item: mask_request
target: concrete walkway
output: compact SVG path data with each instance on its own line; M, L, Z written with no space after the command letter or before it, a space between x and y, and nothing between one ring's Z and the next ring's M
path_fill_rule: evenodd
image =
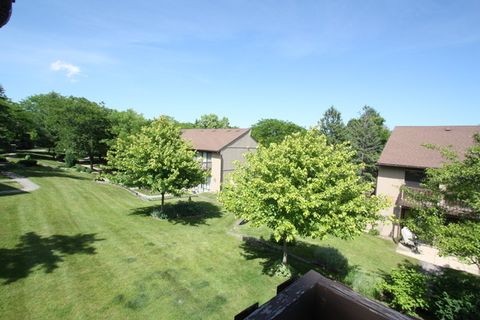
M14 181L21 185L21 188L17 190L12 190L0 191L0 195L8 194L12 194L26 192L30 192L39 189L39 186L31 181L30 179L20 176L10 172L2 172L2 175L4 175L10 178L9 182L10 181Z
M449 268L466 272L477 275L480 275L480 271L476 265L472 264L468 264L460 262L457 258L449 256L443 257L439 256L438 249L425 245L418 245L419 253L412 252L411 249L401 244L399 244L396 251L397 253L417 259L424 263L433 265L445 268Z

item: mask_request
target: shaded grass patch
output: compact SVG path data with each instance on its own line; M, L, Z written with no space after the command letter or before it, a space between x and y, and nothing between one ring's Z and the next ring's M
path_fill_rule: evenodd
M64 260L64 255L83 254L91 255L97 253L93 243L105 239L98 239L95 234L79 234L71 236L61 235L55 235L48 237L43 237L33 232L29 232L20 237L20 242L13 248L0 248L0 278L4 279L6 284L14 282L20 279L28 277L33 270L37 267L43 269L45 273L51 273L58 268L60 263Z
M131 214L134 215L147 216L167 220L172 223L196 226L196 225L205 224L208 219L219 218L223 215L221 208L217 205L208 201L194 200L190 201L185 201L169 202L165 203L163 212L161 211L160 206L150 206L134 209Z

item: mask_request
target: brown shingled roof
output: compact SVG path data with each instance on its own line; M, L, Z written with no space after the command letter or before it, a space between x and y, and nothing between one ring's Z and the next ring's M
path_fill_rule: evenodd
M198 150L207 151L218 152L237 139L244 135L250 131L250 129L182 129L182 137L186 140L191 142L194 149Z
M425 144L432 144L446 147L451 146L456 153L462 158L468 148L474 144L473 136L476 132L480 132L480 126L399 126L395 127L378 161L378 165L404 167L421 168L440 167L445 160L438 151L429 149L423 146Z

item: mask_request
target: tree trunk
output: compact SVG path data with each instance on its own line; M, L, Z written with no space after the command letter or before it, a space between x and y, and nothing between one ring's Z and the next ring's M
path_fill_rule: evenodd
M164 210L164 206L165 192L162 192L161 195L161 211L163 214Z
M287 242L285 238L283 241L283 257L282 262L285 266L286 265L288 264L287 257L288 253L287 252Z
M90 167L90 168L93 172L93 165L94 157L93 155L89 155Z

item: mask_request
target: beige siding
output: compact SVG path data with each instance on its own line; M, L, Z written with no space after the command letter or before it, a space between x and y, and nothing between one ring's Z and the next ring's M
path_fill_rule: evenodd
M215 192L221 191L220 190L220 188L222 180L222 161L221 154L219 153L212 153L212 159L211 176L210 191Z
M226 147L221 151L222 161L222 182L225 180L229 173L231 173L235 168L234 161L238 160L241 162L245 161L244 154L251 152L255 150L257 146L257 142L250 136L250 132L235 141Z
M222 150L221 152L223 159L223 172L229 171L233 171L235 167L234 166L233 161L238 160L243 161L244 159L243 155L251 150L255 150L257 146L257 142L249 135L251 134L246 134L229 145Z
M390 201L388 208L381 211L382 216L400 218L401 210L400 206L397 203L400 192L400 188L405 182L405 168L388 167L380 166L378 173L376 194L385 196ZM380 224L379 227L380 235L386 237L397 237L399 233L399 229L398 225L394 224L386 218L386 221Z

